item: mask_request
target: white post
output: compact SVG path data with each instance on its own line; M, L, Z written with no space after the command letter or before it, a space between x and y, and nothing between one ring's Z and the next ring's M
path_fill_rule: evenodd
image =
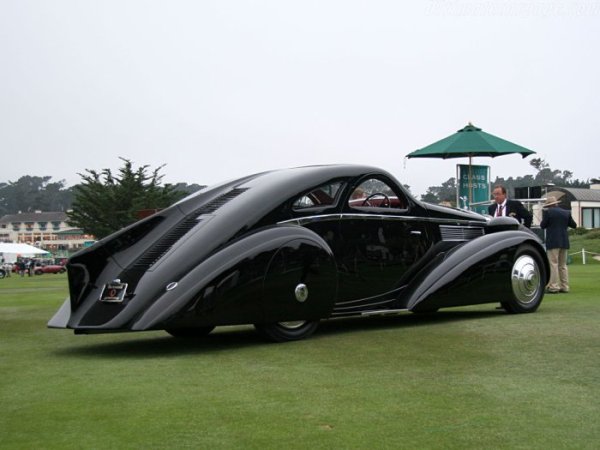
M582 261L584 266L586 263L586 255L585 250L586 249L582 248Z

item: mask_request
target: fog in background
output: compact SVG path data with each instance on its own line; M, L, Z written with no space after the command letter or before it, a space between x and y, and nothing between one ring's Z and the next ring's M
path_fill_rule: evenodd
M78 171L121 167L120 156L154 168L164 164L165 181L208 184L268 169L327 163L364 163L386 168L417 195L455 175L455 165L468 160L404 159L405 154L445 137L471 122L483 130L533 150L554 169L572 170L576 179L599 177L600 81L600 1L529 1L426 0L419 2L377 1L256 1L40 0L4 0L0 1L0 181L15 181L22 175L49 175L70 185L80 182ZM490 164L492 178L536 174L528 159L513 155L492 159L476 158L474 164Z

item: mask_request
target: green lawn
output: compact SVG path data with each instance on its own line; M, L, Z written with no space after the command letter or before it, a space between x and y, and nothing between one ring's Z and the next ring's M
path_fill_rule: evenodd
M310 340L275 345L261 341L251 327L222 328L200 341L178 341L161 332L80 336L65 330L49 330L44 325L66 297L66 275L0 279L0 449L58 448L63 449L231 448L316 449L360 448L597 449L600 439L600 263L570 265L572 293L547 296L536 314L508 315L489 305L447 310L428 316L407 314L396 317L325 322Z

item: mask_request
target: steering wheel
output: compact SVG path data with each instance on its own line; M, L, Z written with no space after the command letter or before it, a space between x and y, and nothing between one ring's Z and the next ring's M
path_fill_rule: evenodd
M361 206L369 206L369 207L373 206L369 201L375 197L378 196L384 197L383 198L379 207L386 207L390 208L391 204L389 197L385 194L380 192L376 192L368 196L363 202Z

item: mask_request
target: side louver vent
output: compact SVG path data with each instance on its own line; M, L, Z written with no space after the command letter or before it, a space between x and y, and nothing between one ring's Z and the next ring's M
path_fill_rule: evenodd
M147 270L151 267L165 254L186 234L199 223L202 221L201 216L205 214L211 214L228 202L248 189L234 189L212 200L194 211L175 226L149 249L133 264L133 268L139 270Z
M484 235L484 230L480 227L458 226L444 225L440 225L440 229L441 237L443 241L466 241L471 240Z
M148 269L160 259L175 243L200 222L196 217L188 217L174 227L148 250L134 263L133 267L136 269Z
M247 188L236 188L212 200L195 211L191 214L194 215L211 214L230 201L247 190Z

